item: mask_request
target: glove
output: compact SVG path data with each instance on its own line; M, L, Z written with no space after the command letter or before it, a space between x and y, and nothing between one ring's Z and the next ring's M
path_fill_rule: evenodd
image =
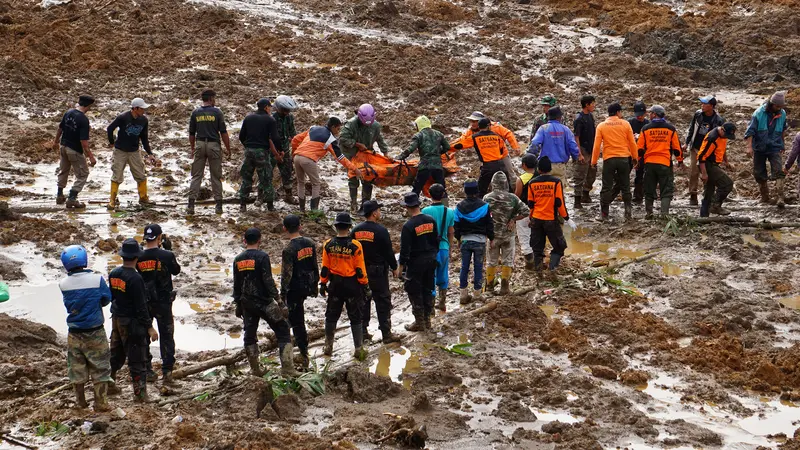
M170 251L172 250L172 243L170 239L169 239L167 235L163 235L161 245L163 249Z
M237 302L235 308L235 315L236 317L241 319L243 317L243 313L241 304Z
M368 284L364 285L363 286L363 291L365 298L368 302L371 302L372 298L372 292Z
M577 230L577 226L575 222L570 218L566 223L567 226L573 231Z
M274 300L265 306L265 312L267 317L274 322L279 322L285 319L281 304L279 300Z
M323 297L327 297L327 285L324 283L320 283L319 286L319 295Z

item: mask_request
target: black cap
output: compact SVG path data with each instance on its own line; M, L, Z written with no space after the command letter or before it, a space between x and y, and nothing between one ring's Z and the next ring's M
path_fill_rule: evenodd
M727 122L722 125L724 130L726 139L733 140L735 139L735 133L737 128L735 124L731 122Z
M421 202L417 193L413 192L408 193L404 194L403 201L403 206L408 207L413 207L420 206Z
M556 106L552 107L548 110L547 115L549 120L557 120L563 117L563 115L562 111L559 106Z
M159 224L148 224L144 229L144 236L143 234L145 240L150 241L157 240L158 236L162 234L162 230Z
M95 100L92 96L86 95L80 95L79 98L78 105L84 107L86 107L92 105L95 101Z
M363 216L368 217L374 212L384 206L375 200L368 200L363 202L361 208Z
M490 127L491 126L491 122L489 118L483 118L478 121L478 127L481 129L486 129Z
M550 160L548 156L544 156L539 159L537 166L540 173L547 173L551 172L552 168L552 165Z
M644 102L642 101L636 101L634 105L633 110L635 115L639 116L645 114L647 110L647 108Z
M261 236L260 229L253 227L246 229L244 234L244 238L246 242L250 243L254 243L260 240Z
M352 219L348 212L337 213L334 223L334 225L352 225Z
M133 238L129 238L124 241L119 252L120 256L125 259L132 259L140 257L142 253L139 243Z
M430 186L429 191L430 196L434 200L439 200L443 199L446 193L446 189L443 185L438 183L435 183Z
M288 214L283 220L283 225L285 228L290 230L299 228L301 224L301 220L299 216L292 214Z
M624 109L620 103L616 102L611 104L608 107L608 112L609 116L611 116L615 115L620 111Z
M271 100L267 98L262 98L260 99L259 99L256 105L258 109L258 110L262 110L266 107L271 106L272 104Z
M477 180L471 179L466 181L465 180L463 187L464 187L464 191L466 195L477 195L479 192L478 184Z

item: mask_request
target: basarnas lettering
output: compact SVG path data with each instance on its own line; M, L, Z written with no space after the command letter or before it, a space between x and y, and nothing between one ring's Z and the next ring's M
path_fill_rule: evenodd
M126 282L123 280L119 278L110 278L111 289L113 289L122 292L126 292Z
M313 248L309 247L301 249L297 252L297 257L298 261L311 257L312 257L313 253Z
M417 236L420 236L425 234L432 233L434 230L434 224L432 223L425 223L415 227L415 232Z
M238 271L251 271L255 270L256 263L255 260L243 260L237 262L236 265Z

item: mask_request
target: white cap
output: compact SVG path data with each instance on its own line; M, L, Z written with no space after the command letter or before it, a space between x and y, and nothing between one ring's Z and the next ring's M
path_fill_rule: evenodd
M147 104L142 98L134 98L131 103L131 108L141 108L145 109L151 106L152 105Z

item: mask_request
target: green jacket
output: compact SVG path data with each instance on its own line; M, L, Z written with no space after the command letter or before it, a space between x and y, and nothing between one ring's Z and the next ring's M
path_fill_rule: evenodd
M399 155L398 159L403 160L419 149L420 159L418 169L442 169L441 155L450 150L450 146L444 135L440 132L431 128L425 128L414 135L408 148Z
M281 151L288 152L291 150L291 141L297 134L294 122L294 117L291 113L285 116L276 111L277 112L273 112L273 117L276 121L281 144Z
M361 143L369 149L373 149L375 142L377 142L381 152L387 155L389 148L383 138L381 131L381 125L376 121L369 126L361 124L357 116L355 116L347 121L342 128L338 139L341 150L348 159L352 159L357 152L355 145L357 143Z

